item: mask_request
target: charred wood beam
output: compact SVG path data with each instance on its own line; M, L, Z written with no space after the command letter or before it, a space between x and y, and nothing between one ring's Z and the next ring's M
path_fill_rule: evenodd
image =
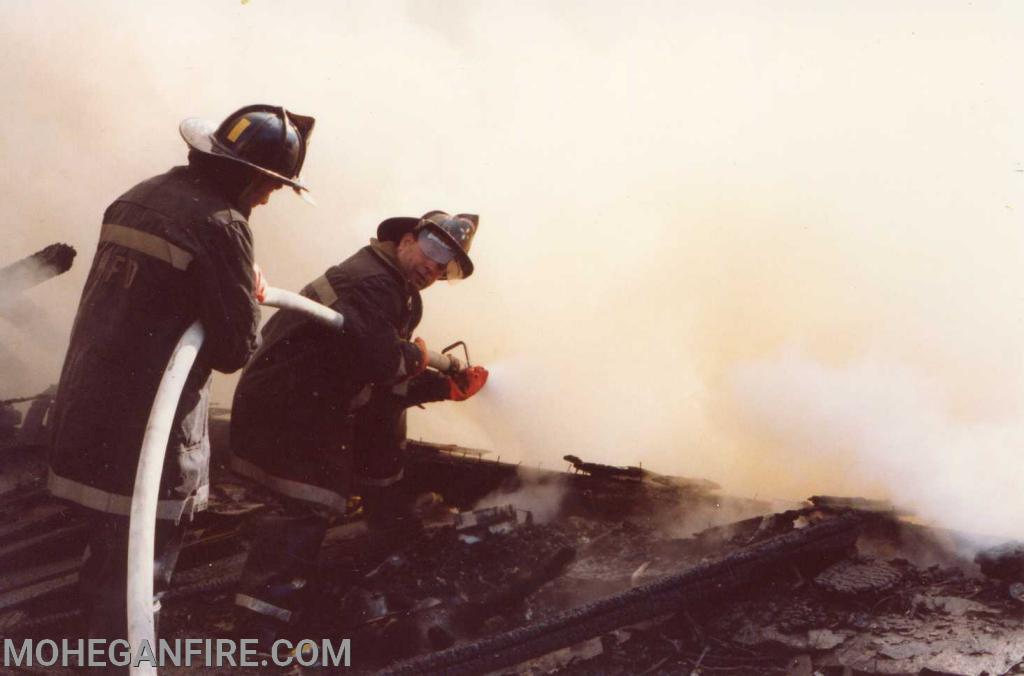
M76 255L76 249L66 244L58 243L50 245L35 253L0 269L0 290L7 300L46 280L59 275L70 269Z
M245 556L236 554L203 565L199 568L176 573L171 588L165 594L162 600L173 601L198 595L208 595L227 591L235 587L240 579ZM73 592L78 583L78 560L71 565L69 561L51 565L54 570L63 565L69 566L66 573L50 579L42 580L0 594L0 611L24 605L59 592ZM54 624L65 623L80 618L80 609L71 609L40 616L26 616L14 622L1 633L6 636L26 636L31 632ZM29 575L27 571L17 575Z
M877 512L887 512L896 515L905 515L905 511L900 513L890 501L856 497L815 495L808 498L808 502L816 507L830 509L852 509Z
M631 624L676 612L683 607L724 597L752 581L770 574L787 565L812 562L822 567L842 556L854 546L865 517L856 513L848 513L765 541L734 553L715 562L701 564L686 571L562 613L548 620L523 627L473 643L453 647L443 651L395 665L382 673L391 674L477 674L508 667Z
M78 571L34 583L0 595L0 610L11 608L61 590L70 589L77 585L78 579Z
M563 509L568 513L597 517L612 516L617 519L633 514L647 513L652 502L677 502L683 498L710 498L717 485L704 480L654 475L651 481L624 481L617 477L575 474L517 465L485 457L473 450L409 440L407 445L408 457L404 480L405 488L413 493L436 492L443 494L446 503L457 506L461 510L471 509L481 498L495 491L514 492L526 484L559 484L567 490Z
M0 496L0 512L9 512L13 514L50 499L50 495L48 491L45 487L31 487L33 488L21 487Z
M0 527L0 542L12 540L27 533L44 533L71 520L69 509L63 505L54 503L48 504L44 503L29 509L25 512L17 515L17 519Z
M49 578L61 574L77 573L81 563L81 553L84 548L86 524L81 523L13 543L0 549L0 570L6 571L0 577L0 609L34 600L52 591L51 586L43 583ZM226 544L237 550L237 530L211 534L184 545L177 565L180 572L174 578L175 585L189 587L199 584L201 588L211 580L226 577L239 578L245 555L235 553L223 558L218 558ZM68 553L75 554L63 560L38 566L15 568L14 564L24 564L53 558ZM222 566L230 566L230 571L219 571ZM173 595L182 595L181 591Z
M81 563L81 557L73 557L48 563L0 575L0 592L4 593L21 588L21 587L48 579L52 577L77 571Z
M568 461L576 472L599 478L617 478L637 480L642 480L645 476L645 470L636 466L615 466L584 461L576 455L563 455L563 460Z
M87 527L85 523L77 523L0 547L0 570L10 570L16 566L56 557L79 553L84 549L87 537Z

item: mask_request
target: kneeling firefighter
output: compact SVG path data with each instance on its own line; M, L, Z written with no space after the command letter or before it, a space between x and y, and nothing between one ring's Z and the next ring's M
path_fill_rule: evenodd
M426 369L428 352L423 339L411 337L422 316L421 292L439 279L462 279L474 272L468 252L478 226L478 216L431 211L420 218L399 217L383 220L370 244L307 285L301 293L340 312L345 318L345 330L338 333L299 314L280 311L264 326L262 346L246 368L235 392L231 421L232 469L288 498L285 516L267 517L258 524L235 602L249 613L244 623L264 642L271 642L290 624L294 624L310 596L317 556L331 513L344 514L350 494L360 495L370 528L393 528L409 521L410 496L402 489L407 407L429 402L466 399L484 387L488 373L481 367L465 368L451 376Z

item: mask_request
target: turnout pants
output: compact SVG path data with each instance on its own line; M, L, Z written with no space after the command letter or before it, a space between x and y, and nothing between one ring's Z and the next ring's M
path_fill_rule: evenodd
M127 573L129 517L90 510L88 546L79 576L79 592L86 637L108 640L127 639ZM159 607L159 599L168 587L181 549L186 523L159 519L156 526L154 571L155 613Z
M253 638L259 640L261 649L267 651L288 625L294 625L309 605L317 587L317 556L327 530L328 516L324 510L294 502L287 505L283 514L259 516L250 523L250 549L235 598L235 605L245 609L246 613L241 625L239 638Z
M248 474L287 499L282 514L256 517L251 525L250 548L235 602L248 611L243 630L260 639L271 643L284 628L297 622L317 590L317 557L331 517L352 493L362 494L365 499L368 521L372 527L377 520L371 512L387 512L385 493L396 494L390 487L401 479L404 465L405 409L393 407L386 398L376 398L353 416L350 441L341 449L296 452L282 447L276 455L282 462L303 470L301 474L275 477L270 470L258 475ZM341 463L332 454L347 453L355 456ZM325 492L330 492L331 500L318 498ZM242 467L232 466L243 474Z

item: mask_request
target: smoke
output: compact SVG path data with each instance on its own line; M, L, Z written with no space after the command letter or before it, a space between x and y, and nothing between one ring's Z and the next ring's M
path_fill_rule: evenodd
M758 440L767 455L787 468L790 483L801 486L806 472L819 473L823 465L833 470L817 479L821 491L876 493L890 496L897 505L909 505L931 522L978 533L1019 534L1024 512L1019 497L1019 450L1024 442L1024 426L1019 419L982 421L955 419L952 402L943 393L941 384L899 364L869 357L837 367L826 366L797 354L788 354L776 359L750 363L735 371L733 383L738 419L749 438Z
M568 493L567 483L560 478L536 477L527 472L522 474L523 483L521 487L514 491L497 490L483 497L473 506L473 510L509 505L513 505L518 509L529 511L534 523L543 524L551 521L558 516L564 500Z
M481 213L473 278L427 290L421 334L434 349L463 338L475 362L492 368L491 381L477 398L412 412L412 436L493 449L505 459L560 467L562 455L712 479L733 492L795 499L828 490L889 496L949 523L970 512L972 524L1008 522L1024 501L1006 491L1024 408L1020 199L1024 153L1018 64L1024 8L1016 4L944 5L921 1L885 8L777 3L380 2L364 3L109 2L6 2L1 8L5 124L0 128L5 228L12 260L59 239L80 250L75 269L30 293L60 329L46 332L64 345L107 203L131 185L185 159L175 125L188 115L218 118L246 102L279 102L318 119L305 171L319 208L280 193L252 215L258 259L272 284L295 290L365 243L380 219L437 209ZM34 350L19 395L56 381L63 349ZM214 399L229 402L234 379L216 382Z
M53 352L62 352L65 346L63 328L48 308L41 306L31 298L33 288L64 272L71 266L76 252L64 245L56 244L0 268L0 373L4 374L3 382L6 393L0 394L0 398L19 398L11 395L20 389L22 394L35 394L26 389L26 384L33 382L33 358L42 357L46 362Z

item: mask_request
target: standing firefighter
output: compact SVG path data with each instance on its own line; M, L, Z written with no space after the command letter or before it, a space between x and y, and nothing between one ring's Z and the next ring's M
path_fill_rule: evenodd
M314 120L275 106L252 105L231 114L219 127L205 120L186 119L179 129L190 150L187 164L138 184L111 204L105 212L97 252L82 295L60 381L53 416L53 442L48 483L51 493L89 508L92 514L87 555L80 574L80 591L89 637L111 639L126 637L126 582L128 519L140 449L148 417L163 371L181 334L196 319L201 320L207 337L186 382L171 431L161 483L156 536L155 590L164 589L174 569L185 525L194 511L205 508L208 497L208 459L207 404L211 369L229 373L240 369L256 351L259 309L253 294L264 282L254 265L252 235L247 220L252 208L266 203L271 193L286 184L298 192L306 189L298 178Z
M422 314L421 292L437 280L467 278L474 269L467 253L478 226L478 217L433 211L420 218L389 218L378 226L377 239L306 286L301 293L343 313L346 328L340 334L296 313L278 312L263 329L264 343L243 374L235 393L231 424L232 469L290 498L287 515L263 522L249 555L236 602L250 612L247 623L265 642L293 622L309 596L316 556L331 512L344 513L350 493L361 495L370 527L389 527L404 522L410 501L402 489L405 439L405 408L422 403L445 400L463 400L475 394L486 382L487 371L480 367L466 368L452 377L426 369L427 349L422 339L411 340Z

